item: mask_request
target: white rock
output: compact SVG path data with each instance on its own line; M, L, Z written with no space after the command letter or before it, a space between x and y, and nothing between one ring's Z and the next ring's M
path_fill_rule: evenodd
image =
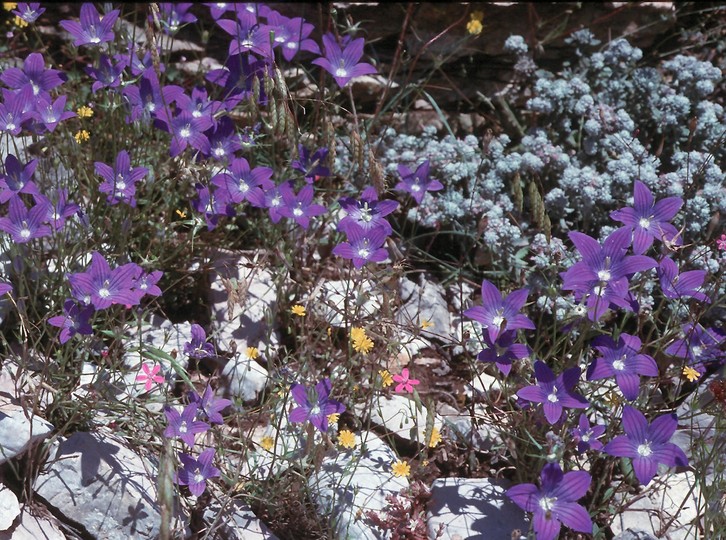
M501 384L499 378L488 374L488 373L483 372L473 378L471 382L465 386L465 393L468 398L472 400L474 396L482 396L493 397L501 393Z
M510 483L503 479L484 478L478 479L454 478L441 478L434 481L432 488L432 497L428 505L428 522L429 538L434 540L441 524L443 526L443 540L500 540L525 539L530 526L524 512L506 496L506 490L510 487Z
M246 356L246 347L236 353L234 357L227 362L222 371L223 384L226 394L232 396L239 398L243 401L254 401L266 386L269 379L269 374L266 368L260 365L254 360Z
M659 538L667 538L671 540L695 540L699 538L696 523L699 517L698 513L701 490L693 473L688 471L681 473L674 473L656 477L647 488L647 496L639 497L627 495L623 502L628 505L616 515L611 526L612 532L617 535L629 528L642 530Z
M425 431L428 412L423 404L420 411L416 408L416 404L413 400L397 394L388 397L381 395L376 398L370 408L370 420L374 423L384 427L389 431L407 440L425 444ZM434 426L441 430L443 423L440 417L435 415Z
M330 325L336 327L346 327L346 321L360 321L376 316L381 307L382 298L375 285L372 281L364 279L362 280L334 280L324 281L319 288L317 296L313 303L313 310Z
M613 540L659 540L646 532L638 529L627 529L613 538Z
M489 424L486 420L487 417L486 410L482 405L476 405L474 412L476 422L474 430L474 423L469 415L460 413L452 407L442 403L437 409L450 436L466 444L471 444L477 449L483 451L489 451L493 445L503 443L496 427Z
M30 445L46 438L54 428L51 424L39 417L26 412L22 407L2 398L0 402L0 464L4 463L9 460L26 451Z
M60 530L57 520L47 510L43 508L42 516L37 505L32 509L27 505L20 505L20 518L11 528L5 531L0 531L0 540L66 540L66 536Z
M135 326L133 332L129 334L123 343L125 349L158 349L172 356L176 355L176 361L185 368L188 364L188 357L183 353L185 344L192 341L191 323L187 322L175 324L164 318L154 314L149 320L143 322L140 331ZM138 351L124 354L124 362L127 367L139 369L143 361L154 363L150 360L142 360ZM171 362L162 358L160 362L166 372L171 369Z
M279 341L278 330L268 323L276 319L277 307L277 287L273 273L265 268L260 260L222 250L218 250L213 256L210 280L209 304L211 308L211 321L218 347L222 350L232 350L231 342L235 342L238 350L249 345L257 347L265 356L270 357L276 350Z
M259 519L247 505L237 500L232 500L230 504L222 508L215 502L204 511L204 518L208 525L208 530L213 533L212 539L221 540L277 540L276 536Z
M21 510L16 495L4 485L0 484L0 531L5 531L10 528L16 518L20 513Z
M410 484L406 478L392 476L391 465L397 461L396 455L381 439L369 432L358 433L358 446L354 449L344 452L337 451L323 459L320 469L311 475L308 482L312 497L321 515L330 516L335 538L343 540L380 540L386 537L378 530L368 525L364 519L356 519L356 516L363 515L368 511L379 512L387 506L386 495L397 494Z
M397 322L405 328L420 329L420 335L429 339L436 339L447 343L451 341L451 335L452 321L446 300L446 292L440 284L427 280L421 274L419 286L407 278L400 279L400 291L402 306L396 317ZM424 322L431 325L424 329Z
M109 434L76 432L56 445L43 472L37 478L34 485L35 492L63 515L83 526L90 535L108 540L145 539L158 538L161 521L160 509L157 503L156 466L115 440Z

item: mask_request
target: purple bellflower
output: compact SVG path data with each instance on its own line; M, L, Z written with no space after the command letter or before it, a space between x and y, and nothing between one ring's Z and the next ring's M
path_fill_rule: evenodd
M440 191L444 186L438 180L430 178L430 160L426 160L418 166L413 173L406 165L398 164L398 172L401 180L394 188L396 191L409 193L413 197L417 204L421 203L427 191Z
M198 459L194 459L192 456L182 453L179 454L179 458L184 467L177 474L177 485L187 485L193 496L200 497L206 489L206 480L211 478L220 476L220 470L212 465L215 453L215 449L209 448L201 452Z
M136 278L139 274L139 266L134 263L127 263L112 270L104 257L95 250L92 254L92 261L86 272L72 273L68 277L74 297L86 304L92 303L97 310L105 309L114 304L120 304L129 306L138 304L138 295L133 288Z
M634 471L639 482L644 485L648 485L657 472L658 465L662 463L668 466L687 466L688 462L686 455L676 444L669 442L678 425L676 414L667 414L654 419L649 425L643 413L634 408L626 405L623 409L622 422L626 435L617 436L604 446L603 452L613 456L631 458Z
M217 398L214 396L214 392L211 386L208 384L201 396L195 391L190 394L190 402L194 403L198 405L198 411L210 424L223 424L224 422L221 412L233 402L229 399Z
M53 203L43 195L33 195L37 203L43 203L47 204L48 210L46 221L54 231L62 229L65 224L66 219L78 212L79 208L75 203L67 201L68 193L67 189L59 189L56 196L57 202Z
M194 447L195 437L196 433L203 433L210 429L210 425L205 422L195 420L198 409L197 403L189 403L180 414L176 408L169 406L165 406L164 411L168 421L168 425L163 434L167 438L178 437L190 447Z
M40 194L36 185L32 180L33 175L38 163L36 159L31 161L24 167L17 158L12 154L8 154L5 161L5 174L0 176L0 203L4 203L21 193L24 193L36 196Z
M214 120L215 115L224 108L222 102L210 99L206 89L198 87L192 89L190 96L183 92L175 98L179 112L183 113L185 112L189 114L194 118L205 118L209 121L210 125Z
M283 205L279 208L279 212L282 216L293 220L304 229L308 228L311 217L319 216L325 213L325 207L317 204L312 204L314 193L314 189L312 185L305 185L296 195L293 190L292 183L288 181L281 184L278 189L283 201Z
M135 279L134 288L137 292L140 298L146 295L157 297L162 295L162 290L156 285L163 275L163 271L154 271L147 274L142 271L140 275Z
M558 536L562 524L576 531L586 533L592 533L593 525L587 510L576 502L586 494L591 483L591 475L584 471L572 471L564 474L560 467L557 463L548 463L543 467L540 477L540 488L533 484L521 484L514 486L507 491L507 496L525 511L533 513L533 525L537 540L553 540Z
M134 85L129 85L123 88L122 93L128 102L130 109L130 115L127 119L127 123L131 123L141 119L146 122L153 118L160 112L164 110L165 105L177 100L184 94L183 89L175 85L167 85L162 88L159 82L158 77L152 69L144 72L138 83Z
M53 69L46 69L43 56L39 53L31 53L26 57L22 69L15 67L8 67L0 75L0 80L12 89L19 90L30 89L33 96L46 95L51 90L62 84L65 80L65 75L60 71Z
M488 332L483 333L483 338L486 348L478 354L477 360L483 362L494 362L503 375L507 376L510 372L514 361L528 357L532 351L527 345L515 343L516 335L516 331L506 331L499 334L496 341L491 340Z
M363 54L365 40L362 38L352 40L346 44L343 50L340 45L332 33L326 33L322 38L325 55L312 61L312 63L321 67L330 73L341 88L345 87L352 78L377 73L376 68L368 63L361 63L360 60Z
M260 82L259 104L263 105L267 104L268 99L262 84L263 75L269 68L263 60L255 60L246 54L236 54L228 57L223 68L212 70L205 76L208 81L223 87L224 105L228 110L232 109L241 101L253 95L253 81L256 77Z
M320 50L316 42L308 37L315 27L311 24L306 22L300 17L288 18L275 11L271 10L267 16L267 22L274 32L274 46L281 48L284 59L289 62L292 60L299 50L303 50L320 55Z
M278 223L284 217L280 211L284 204L281 191L280 190L280 186L274 186L264 191L264 206L268 209L270 218L273 223Z
M169 121L163 118L156 118L154 125L157 127L172 134L172 141L170 147L170 157L176 157L190 145L197 150L205 154L209 154L210 146L209 141L204 132L212 126L212 120L205 116L195 118L191 113L183 112L178 115Z
M272 59L272 49L270 43L270 32L272 28L266 24L259 23L256 15L245 10L237 10L237 16L236 20L228 19L218 19L216 24L232 37L229 47L228 55L231 56L250 52L265 59Z
M592 362L587 369L587 380L598 380L614 376L617 383L626 399L633 400L638 397L640 385L639 375L646 376L658 376L658 368L654 359L650 355L640 353L641 341L637 336L621 333L617 343L609 336L602 335L595 338L592 343L601 355Z
M193 3L180 3L159 3L160 17L160 21L163 31L169 35L175 35L182 26L197 21L197 17L188 11L193 5Z
M221 162L228 162L234 158L237 151L241 149L241 144L235 129L234 123L229 116L224 116L216 122L214 126L205 132L210 144L209 152L206 156Z
M368 186L361 194L359 198L348 197L339 199L339 204L346 213L346 215L338 224L338 230L346 232L350 224L355 224L365 230L369 230L377 228L382 228L387 236L392 233L392 227L385 217L397 209L399 205L398 201L387 200L379 201L377 192L374 187Z
M235 3L204 3L203 5L207 6L210 10L210 14L215 21L221 17L229 11L235 11Z
M38 97L35 104L35 110L33 113L33 117L37 123L42 125L47 131L53 132L59 123L70 118L77 116L73 111L65 111L65 106L67 98L64 94L52 102L44 97Z
M142 179L148 173L148 169L144 167L137 167L131 168L130 157L127 151L123 150L118 153L113 169L108 165L101 162L95 162L95 172L105 180L99 185L99 191L108 194L107 202L112 205L122 202L128 203L132 207L136 206L135 194L136 190L136 183Z
M317 149L312 155L301 143L298 146L299 159L293 160L291 163L292 168L303 173L306 182L312 183L320 177L325 177L330 176L330 170L322 165L326 160L329 150L326 148Z
M79 306L76 302L71 299L67 299L64 303L64 308L65 314L48 318L48 324L57 327L62 328L59 338L61 344L65 344L68 341L76 334L87 335L94 333L89 321L95 311L93 305L83 306Z
M192 202L192 207L197 211L204 215L207 226L210 231L215 228L220 216L226 216L231 217L235 215L234 209L230 203L229 194L225 189L218 189L213 192L208 188L198 183L195 187L199 197Z
M28 210L21 198L15 197L10 200L8 216L0 218L0 230L10 234L14 243L26 243L34 239L51 235L52 231L45 223L49 208L47 203L40 202Z
M192 324L191 329L192 341L184 344L184 353L190 357L199 360L205 358L212 357L215 355L214 346L206 341L206 334L203 328L197 324Z
M664 257L660 262L657 271L660 281L662 292L667 298L674 299L679 299L687 297L692 297L699 301L707 303L711 302L710 298L703 293L700 289L708 272L704 270L697 270L687 271L679 274L677 265L673 260L668 257Z
M264 191L274 188L274 183L271 179L273 172L271 168L265 167L256 167L251 170L247 160L243 158L237 158L232 161L228 169L214 176L211 182L227 192L232 203L237 204L247 200L255 207L265 207Z
M526 329L535 330L535 324L527 317L519 312L526 302L528 294L528 289L521 289L511 292L505 300L498 289L489 281L483 280L481 288L482 296L482 306L476 306L468 309L464 312L465 316L479 322L488 332L490 342L495 343L499 335L507 330Z
M113 89L118 88L121 84L122 75L126 66L126 59L121 59L116 63L108 56L103 53L99 59L97 68L93 67L87 67L86 71L95 81L92 86L92 92L95 93L102 88L106 88Z
M91 45L95 46L106 42L110 42L114 40L114 36L113 27L119 15L119 10L113 10L102 17L99 14L93 3L83 3L80 10L80 22L65 20L60 22L60 25L74 37L74 46L79 47L82 45Z
M606 426L599 424L591 426L586 414L581 413L577 427L571 429L571 434L574 440L577 444L577 449L578 453L583 454L589 450L593 450L597 451L603 448L602 441L596 440L606 432Z
M364 229L355 223L350 223L346 228L346 233L349 240L337 245L333 248L332 253L343 258L352 260L354 267L358 269L370 262L383 262L388 256L388 252L383 246L388 235L386 229L382 227L370 229Z
M0 282L0 296L4 296L4 295L12 292L13 288L11 284Z
M703 374L709 366L720 366L726 363L726 351L722 351L722 346L726 341L726 335L715 329L707 329L699 324L686 323L682 328L684 337L675 340L665 350L666 354L677 357L686 359L691 367Z
M545 416L548 422L552 425L558 422L564 415L564 408L585 408L589 402L582 396L573 392L573 388L577 383L581 373L580 368L574 367L566 370L556 377L551 369L542 361L536 361L534 367L537 384L520 389L517 393L518 397L524 400L538 403L542 403Z
M315 397L311 400L307 389L303 384L294 383L291 387L291 393L298 406L291 411L288 418L292 422L305 422L309 420L319 431L326 432L328 428L328 416L332 414L339 414L345 411L345 406L339 402L329 398L332 387L329 377L315 384Z
M587 296L588 317L593 321L598 321L611 304L633 311L634 300L628 289L628 280L631 275L657 266L657 262L651 258L643 255L626 256L631 234L629 230L621 228L615 231L606 238L602 246L594 239L582 233L575 231L569 233L569 237L582 255L582 260L576 263L561 275L564 282L562 286L563 290L573 290L577 302Z
M40 3L23 3L19 2L16 9L11 12L30 24L34 23L46 10L40 7Z
M34 98L32 90L27 88L22 90L11 91L4 88L2 89L3 101L0 105L0 134L4 132L17 137L23 129L23 124L32 119Z
M633 250L636 255L641 255L651 247L654 239L671 242L679 246L682 242L677 230L670 222L677 213L683 204L683 200L678 197L668 197L655 203L654 198L649 188L642 182L636 180L634 190L634 207L627 207L611 212L610 217L615 220L625 224L624 228L632 234Z

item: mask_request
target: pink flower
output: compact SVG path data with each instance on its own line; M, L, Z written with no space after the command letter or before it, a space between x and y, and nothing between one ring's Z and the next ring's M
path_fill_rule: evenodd
M395 392L398 393L406 392L411 393L413 392L413 386L419 384L419 380L409 378L409 372L408 368L403 368L401 375L393 375L393 380L399 384L395 387Z
M720 250L726 250L726 234L722 234L720 238L716 240L717 245Z
M160 370L160 366L154 364L152 368L150 363L144 363L142 366L143 373L138 373L136 381L145 383L145 391L148 392L152 389L155 383L160 383L164 382L164 377L158 374Z

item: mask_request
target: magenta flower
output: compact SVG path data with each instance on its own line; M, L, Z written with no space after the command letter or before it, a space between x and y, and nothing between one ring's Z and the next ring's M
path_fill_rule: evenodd
M161 366L157 364L152 365L148 363L143 363L141 367L142 372L137 375L136 380L138 382L144 383L145 391L148 392L153 388L155 384L159 384L164 382L164 377L158 374L161 368Z
M208 139L204 132L212 126L212 120L206 116L194 117L191 113L183 112L178 115L169 121L163 118L157 118L154 123L156 127L168 132L172 135L172 141L170 147L170 156L175 157L190 146L203 153L208 155L210 148L210 144Z
M411 379L409 376L409 368L403 368L401 374L393 375L392 378L394 382L398 383L395 389L395 393L404 393L402 392L412 393L414 390L414 386L419 384L421 382L416 379Z
M716 240L716 242L718 249L726 251L726 234L722 234L720 238Z
M114 304L131 305L137 305L139 301L138 293L133 289L136 277L139 275L140 267L134 263L125 264L112 270L104 257L95 250L92 254L92 262L86 272L72 274L68 276L73 294L76 298L87 304L92 303L97 310L105 309Z
M304 145L298 144L298 150L299 158L291 161L291 168L303 173L306 183L312 183L320 177L325 177L330 176L330 172L328 168L323 165L329 152L328 148L320 148L311 154Z
M590 450L602 450L603 444L597 439L605 433L606 426L599 424L591 427L586 414L582 413L579 418L578 426L570 430L573 439L577 444L578 453L582 454Z
M658 376L658 368L653 358L649 355L640 353L641 341L637 336L621 333L617 343L609 336L597 336L592 343L601 355L592 362L588 368L587 375L587 380L598 380L614 376L617 383L626 399L633 400L638 397L640 382L639 376Z
M430 178L430 165L429 160L426 160L418 166L413 173L408 167L401 164L398 165L398 172L401 180L394 188L396 191L407 192L413 197L417 204L421 203L426 193L430 191L440 191L444 186L438 180Z
M59 338L61 344L65 344L68 341L77 333L83 335L93 335L93 330L89 322L95 311L94 307L91 305L81 307L71 299L67 299L64 303L64 308L65 314L48 318L48 323L52 326L62 328Z
M639 482L644 485L648 484L656 474L658 465L662 463L670 467L677 466L688 466L688 460L684 452L676 444L669 442L678 426L676 414L667 414L654 419L649 425L643 413L634 408L626 405L623 409L622 422L626 434L616 437L604 447L603 452L613 456L631 458L634 471Z
M585 508L576 502L586 494L591 482L591 476L585 471L572 471L564 474L557 463L548 463L543 467L540 477L540 488L533 484L522 484L514 486L507 491L507 496L525 511L533 513L533 525L537 540L553 540L558 536L562 524L576 531L591 534L593 530L593 526L590 516Z
M101 162L95 162L95 172L105 180L99 185L99 191L108 194L107 201L109 204L114 205L120 202L126 202L132 207L136 206L135 194L136 190L136 183L142 179L149 172L147 168L143 167L137 167L131 168L130 157L127 151L123 150L118 153L113 169L108 165Z
M339 402L329 398L330 393L332 386L329 378L326 378L316 384L313 399L310 399L309 393L307 388L301 384L295 383L291 386L291 393L298 406L291 411L288 418L292 422L305 422L309 420L319 431L326 432L328 428L328 416L332 414L339 414L345 411L345 406Z
M75 214L79 211L79 206L72 202L67 201L68 193L67 189L59 189L56 195L57 202L54 203L49 199L43 195L34 195L36 202L41 202L47 205L48 209L48 213L46 221L54 231L62 229L65 223L66 219Z
M665 257L660 262L657 271L660 281L662 292L667 298L674 299L679 299L687 297L692 297L702 302L711 303L710 298L700 291L707 274L706 270L697 270L687 271L679 274L677 265L671 258Z
M636 180L634 190L634 208L627 207L611 212L610 217L625 224L625 229L632 233L633 250L636 255L642 255L652 244L654 239L671 242L679 246L682 242L677 230L670 222L675 216L683 204L683 200L678 197L668 197L655 203L654 198L649 188L642 182Z
M464 312L465 316L479 322L488 332L490 342L495 343L499 335L506 331L521 329L535 329L534 323L527 317L519 312L525 304L528 294L528 289L521 289L511 292L504 300L500 291L489 281L483 279L481 288L482 296L482 306L476 306L468 309Z
M197 414L198 406L196 403L191 403L186 406L181 414L174 408L168 405L164 409L165 414L169 423L163 434L166 438L178 437L190 447L194 447L195 437L196 434L205 432L211 428L207 423L194 420Z
M94 94L99 90L103 88L115 89L119 87L121 83L124 70L126 67L126 58L121 58L115 64L109 56L102 54L98 62L98 67L86 67L87 74L92 77L95 81L92 86L92 91Z
M110 42L114 40L114 36L113 27L119 15L119 10L113 10L101 17L93 4L88 2L82 4L80 11L80 22L65 20L60 22L61 26L72 35L75 40L74 45L79 48L82 45L91 45L95 46L106 42Z
M377 73L376 68L368 63L361 63L360 60L363 54L364 43L364 39L360 38L349 41L343 50L332 33L326 33L322 38L324 49L324 56L313 60L312 63L321 67L330 73L341 88L345 87L352 78Z
M552 425L556 423L564 416L564 408L585 408L589 403L583 396L576 394L573 390L579 379L581 371L578 367L568 369L556 377L551 369L543 361L536 361L534 367L537 384L520 389L517 393L518 397L524 400L538 403L542 403L545 416L548 422Z
M206 488L206 480L211 478L220 476L220 470L212 465L215 453L215 449L209 448L200 453L199 458L195 459L191 456L186 454L180 453L179 458L183 465L182 469L178 471L176 480L179 485L186 485L194 496L198 497L203 494Z

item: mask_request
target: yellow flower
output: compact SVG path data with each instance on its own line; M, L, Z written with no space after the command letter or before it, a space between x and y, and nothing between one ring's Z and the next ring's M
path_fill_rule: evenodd
M476 20L470 20L467 24L466 28L468 33L472 35L478 35L483 31L483 26L481 22Z
M392 466L392 472L394 476L399 477L408 477L410 474L410 465L404 461L398 460Z
M255 347L250 347L247 347L246 352L247 359L248 358L253 360L258 358L259 356L259 350Z
M267 451L270 452L274 445L274 441L273 437L269 436L264 436L260 442L260 446Z
M304 317L306 315L306 311L305 307L299 304L295 304L291 309L292 314L300 317Z
M382 385L384 388L392 385L394 381L393 380L392 376L388 370L379 370L378 374L379 374L382 380Z
M17 3L13 2L3 2L3 8L5 11L9 11L13 10L17 8Z
M429 464L429 460L425 459L421 462L421 464L423 467L427 467Z
M344 448L353 449L356 445L356 439L355 434L348 430L341 430L338 435L338 444Z
M338 422L339 418L339 413L333 413L327 416L327 418L329 423L331 424L335 424Z
M79 107L76 111L78 117L83 118L89 118L93 116L94 112L90 107L84 105Z
M420 324L421 329L426 329L434 326L434 325L430 320L426 319L424 319Z
M434 427L433 427L428 445L431 449L437 446L442 440L442 438L438 428Z
M78 144L82 144L81 143L89 140L90 138L90 133L86 130L81 130L75 134L74 138Z
M372 340L367 336L365 329L357 327L352 327L350 332L350 336L354 350L361 353L366 354L373 348L374 344Z
M27 27L29 23L20 17L19 16L15 16L13 20L14 23L16 27L21 28Z
M693 382L699 379L701 375L701 373L695 369L689 366L683 368L682 374L689 382Z
M181 210L177 209L176 210L176 214L182 219L183 219L187 217L187 213Z
M615 409L621 402L621 398L614 391L610 391L606 396L606 403L608 404L610 408Z

